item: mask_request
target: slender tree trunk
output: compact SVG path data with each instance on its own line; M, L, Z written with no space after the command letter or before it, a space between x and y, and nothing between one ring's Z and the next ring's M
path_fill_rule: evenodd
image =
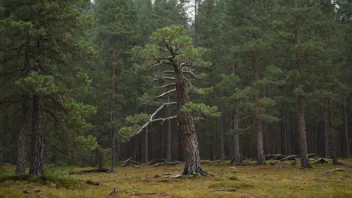
M351 156L350 154L349 137L348 124L347 107L347 102L345 97L344 100L344 124L345 140L345 147L346 157L350 157Z
M16 174L21 174L25 173L26 167L26 159L27 149L28 129L29 117L30 99L29 94L25 93L23 94L22 109L22 121L20 129L20 132L18 140L18 153L16 167Z
M182 68L177 65L174 66L176 89L176 98L178 110L177 115L178 121L181 131L181 140L184 151L185 163L184 170L182 174L185 175L197 174L206 175L210 175L201 168L198 142L193 120L193 118L190 112L182 111L182 107L189 102L188 94L186 88L187 85L183 75Z
M145 159L144 157L145 163L148 163L149 158L148 160L149 148L149 140L148 135L149 137L148 128L149 127L146 127L145 134Z
M236 163L240 163L242 162L240 154L239 136L238 130L239 124L238 110L236 108L234 111L234 129L233 140L233 144L234 152L233 150L234 155L232 161Z
M133 153L133 159L134 161L138 161L138 155L139 145L138 145L139 143L138 138L139 140L138 136L137 136L133 138L133 146L134 144Z
M300 143L301 162L301 168L311 168L309 161L307 149L307 140L306 136L305 119L305 114L303 97L301 96L297 96L297 111L298 123L298 127Z
M210 139L211 145L211 160L214 161L216 160L216 152L217 154L216 150L217 152L216 139L216 132L214 129L211 133Z
M26 161L28 133L28 127L30 116L29 118L30 99L29 94L25 92L23 93L22 106L22 118L21 123L20 132L18 140L18 144L17 149L18 147L18 153L16 167L16 174L21 174L25 173L26 165ZM28 73L29 65L29 61L28 50L26 50L25 53L24 67L22 73L23 77L26 77Z
M297 109L298 127L300 144L301 162L301 168L309 168L311 167L307 154L308 154L307 149L307 141L306 134L305 119L304 98L302 95L298 95L297 98ZM295 45L297 45L300 43L299 38L299 33L298 28L299 30L299 24L297 16L295 19L294 29ZM302 58L300 53L296 53L296 59L297 69L298 73L302 73ZM300 87L304 87L300 81L302 80L299 80L298 84L296 84Z
M167 141L166 159L169 163L171 160L171 141L172 137L171 124L171 120L168 120L168 126ZM171 110L169 106L168 111L168 117L171 117ZM168 101L170 104L170 94L168 94Z
M120 137L117 135L115 135L115 162L119 160L120 158L121 152L120 145L121 147Z
M35 94L33 97L33 105L32 126L33 127L32 134L32 141L31 160L29 174L38 175L42 175L43 173L44 159L44 121L43 102L43 95L41 94Z
M194 12L194 46L198 46L198 21L197 17L198 19L197 15L198 1L199 0L194 0L195 5L193 6L195 6L194 9L195 7Z
M223 161L225 160L224 149L224 114L223 116L224 112L223 107L221 109L221 114L219 120L219 132L220 148L220 160Z
M115 82L116 70L115 65L117 58L117 54L116 43L113 43L111 47L112 63L113 61L112 68L112 74L111 83L112 91L111 110L110 121L112 125L111 130L111 142L112 146L111 151L112 151L111 166L111 172L115 172L116 154L116 137L114 123L116 120L116 114L115 116L116 110L115 105L116 101L115 100L116 86Z
M33 97L33 104L32 127L32 141L31 160L30 165L29 174L38 175L42 175L44 171L44 97L42 93L35 93ZM44 65L43 58L44 55L43 42L42 38L37 39L38 56L37 67L38 65L37 72L41 74L44 69Z
M333 107L332 100L333 99L329 98L327 100L328 115L329 131L329 142L330 154L333 160L332 164L340 164L338 161L338 159L336 153L335 135L334 119L333 112Z
M326 109L324 117L324 138L325 142L324 140L325 146L325 158L330 158L329 140L329 131L328 114L328 109L326 106L325 110ZM326 100L325 103L327 103Z
M268 123L265 123L264 126L265 141L265 144L264 151L266 155L269 154L270 154L269 147L269 142L268 127Z
M255 106L256 104L255 111L255 123L257 139L257 165L264 165L265 163L264 151L263 144L263 139L262 128L261 117L259 111L258 104L259 106L259 95L258 92L255 96ZM253 57L253 64L255 77L255 81L258 81L259 79L259 58L257 54L254 54Z

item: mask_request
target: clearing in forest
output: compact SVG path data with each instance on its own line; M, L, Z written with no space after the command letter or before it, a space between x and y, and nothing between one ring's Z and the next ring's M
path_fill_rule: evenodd
M179 174L183 168L182 164L167 167L163 166L157 167L150 166L116 167L116 173L94 173L75 175L68 175L70 171L84 170L83 168L65 167L47 167L45 177L29 178L20 179L6 180L4 178L9 177L14 171L14 167L7 165L2 165L0 171L1 175L0 180L0 197L61 197L88 197L92 198L103 197L321 197L352 197L352 160L341 160L346 165L334 166L330 164L315 165L313 169L300 170L298 165L292 166L290 162L280 162L274 165L270 165L268 160L267 165L261 166L248 165L244 166L232 166L227 162L220 163L206 161L203 168L215 176L211 177L194 176L178 179L170 179L164 178L169 174L174 175ZM335 168L343 168L343 172L326 172ZM39 189L41 193L32 193L34 189ZM51 180L56 180L55 187ZM25 189L28 193L23 192ZM115 192L111 191L115 188ZM107 195L111 192L112 195Z

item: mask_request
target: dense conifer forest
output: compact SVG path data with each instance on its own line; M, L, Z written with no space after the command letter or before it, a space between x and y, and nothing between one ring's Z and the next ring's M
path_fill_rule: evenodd
M327 162L339 166L349 166L352 146L352 0L175 0L10 0L0 0L0 164L16 166L10 169L11 174L48 175L52 167L95 167L91 171L129 174L123 167L127 166L138 167L146 165L161 166L180 166L176 175L169 178L178 178L190 175L217 176L211 168L203 168L208 163L225 163L230 166L240 166L252 165L273 168L289 160L297 169L315 169L314 164Z

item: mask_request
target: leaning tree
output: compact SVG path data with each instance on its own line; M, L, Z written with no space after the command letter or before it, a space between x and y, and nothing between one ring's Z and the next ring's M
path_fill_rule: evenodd
M209 63L202 61L201 57L207 51L203 48L197 48L192 45L192 39L186 35L186 29L182 26L170 26L158 30L153 33L148 44L143 47L135 47L133 51L135 59L142 60L142 64L135 65L137 69L146 71L154 76L153 82L163 82L162 88L166 89L164 92L157 96L150 98L146 103L151 102L167 96L173 92L175 101L169 101L164 103L151 114L146 117L142 114L133 116L135 123L142 118L146 122L142 125L135 125L132 127L127 127L120 129L124 133L133 132L128 136L133 136L140 133L153 123L158 122L164 123L166 121L173 119L177 119L180 132L181 142L184 150L185 164L184 170L181 175L200 174L204 176L209 176L210 174L206 172L201 168L199 150L196 132L194 124L194 119L191 113L197 113L203 115L207 115L218 116L216 108L207 106L203 104L190 103L189 93L204 93L206 89L196 89L192 84L191 79L198 78L205 75L196 75L194 70L209 66ZM171 115L166 117L159 117L164 109L174 105L176 110L175 115Z

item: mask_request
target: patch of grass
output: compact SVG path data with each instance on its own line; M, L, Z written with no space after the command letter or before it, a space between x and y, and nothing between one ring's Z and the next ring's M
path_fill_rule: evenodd
M239 179L235 176L231 176L227 178L230 180L237 180Z
M113 196L116 197L131 197L136 196L135 193L149 193L153 192L158 194L148 197L161 197L165 194L176 197L239 197L243 196L248 197L336 197L352 197L352 168L348 168L352 165L352 159L341 160L346 166L335 166L330 164L318 165L312 169L300 170L299 165L293 166L283 163L274 166L270 165L258 166L251 165L256 162L251 162L249 166L234 166L230 165L226 162L220 163L216 166L210 163L201 166L203 169L213 174L213 177L209 177L197 176L184 179L165 179L163 173L169 173L172 175L176 175L182 172L183 168L182 164L171 167L154 167L142 166L138 168L125 167L125 168L116 167L116 173L93 173L69 176L67 172L85 170L90 168L55 166L48 166L45 170L45 182L41 178L36 177L26 180L26 176L16 176L20 179L14 180L6 180L0 183L0 197L9 198L16 197L28 197L28 194L21 193L24 190L40 189L44 196L49 197L78 198L88 198L105 197L112 189L116 188L121 191ZM6 177L14 176L14 167L5 167L0 176L0 180ZM324 173L328 170L336 167L345 168L345 172L339 172L331 174ZM57 184L56 188L52 188L47 185L50 182ZM100 185L87 185L88 180ZM237 189L231 193L227 189ZM153 178L155 175L159 175L160 177ZM234 169L238 172L233 174ZM73 179L75 183L70 183Z
M43 185L48 185L52 183L56 185L56 188L67 188L67 189L76 187L79 183L77 179L67 176L66 177L53 175L51 174L40 176L26 174L22 174L20 175L6 175L0 176L0 183L2 183L6 182L12 184L20 184L24 182L31 183L35 183Z
M210 188L218 188L222 189L227 188L234 188L238 189L247 188L252 188L255 186L250 184L245 183L241 183L227 182L217 182L219 183L212 184L207 187Z

